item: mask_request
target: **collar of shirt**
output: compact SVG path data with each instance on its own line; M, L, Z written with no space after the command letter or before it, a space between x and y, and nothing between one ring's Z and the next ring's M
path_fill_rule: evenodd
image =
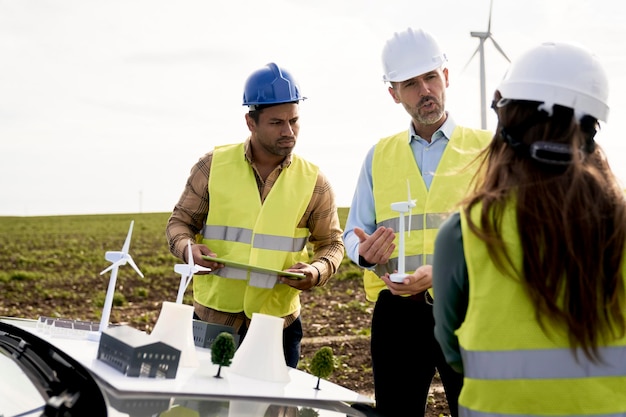
M430 144L431 144L441 139L441 138L450 139L454 130L456 126L455 122L448 112L446 120L444 123L433 135ZM414 139L418 141L422 141L426 146L428 143L416 133L414 128L413 123L410 123L409 130L409 135L408 139L409 143Z

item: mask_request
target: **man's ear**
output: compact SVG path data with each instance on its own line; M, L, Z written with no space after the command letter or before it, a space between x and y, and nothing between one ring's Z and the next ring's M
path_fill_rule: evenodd
M391 85L388 87L388 91L391 96L393 99L395 103L400 103L399 97L398 99L395 89L394 90L393 85Z
M251 133L252 132L256 129L256 124L253 118L247 113L245 115L246 124Z

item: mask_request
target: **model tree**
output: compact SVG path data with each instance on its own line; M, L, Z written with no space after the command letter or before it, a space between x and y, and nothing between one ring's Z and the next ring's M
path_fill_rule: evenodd
M317 390L321 389L319 387L321 378L325 378L331 375L335 368L334 357L332 349L328 346L324 346L319 349L315 354L311 362L310 369L313 375L318 377L317 384L315 388Z
M221 378L221 370L222 366L228 366L231 364L235 351L235 344L233 336L227 332L220 332L211 345L211 357L212 363L218 365L218 371L215 377L217 378Z
M298 417L319 417L319 413L315 410L307 407L304 407L298 411Z

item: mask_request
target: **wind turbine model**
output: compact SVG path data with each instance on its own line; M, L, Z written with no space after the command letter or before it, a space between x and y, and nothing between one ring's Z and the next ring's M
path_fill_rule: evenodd
M121 251L107 251L105 254L105 259L113 263L99 274L102 275L111 270L111 275L107 291L99 329L99 334L108 327L110 314L111 312L114 293L116 284L117 274L119 267L128 263L143 279L143 274L139 269L128 252L134 223L134 221L131 221L129 230Z
M390 279L392 282L401 283L407 275L405 271L405 249L404 234L405 230L404 223L404 219L408 212L408 233L410 236L411 224L411 209L416 206L416 200L411 198L409 181L407 178L407 186L408 194L407 201L397 202L391 204L391 209L400 213L399 222L399 238L398 261L398 272L390 274Z
M192 279L194 274L201 271L205 271L209 272L213 269L207 267L201 266L194 263L191 247L191 240L188 240L188 264L176 264L174 268L175 272L181 275L181 279L179 287L177 296L176 303L182 304L184 292Z
M470 32L471 36L474 37L479 38L479 45L470 58L464 68L465 69L478 52L480 55L480 84L481 88L480 92L481 96L481 128L486 130L486 92L485 69L485 65L484 44L487 39L490 39L496 48L509 63L510 60L503 50L494 39L490 30L491 24L491 19L493 0L491 0L490 7L488 25L486 32L478 32L474 31Z

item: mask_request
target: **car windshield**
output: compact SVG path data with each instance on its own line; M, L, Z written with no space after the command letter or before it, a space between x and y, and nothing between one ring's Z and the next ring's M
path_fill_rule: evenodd
M0 348L0 368L2 371L0 378L0 416L19 416L40 415L45 404L45 400L38 387L30 379L17 362L10 356L6 350Z

